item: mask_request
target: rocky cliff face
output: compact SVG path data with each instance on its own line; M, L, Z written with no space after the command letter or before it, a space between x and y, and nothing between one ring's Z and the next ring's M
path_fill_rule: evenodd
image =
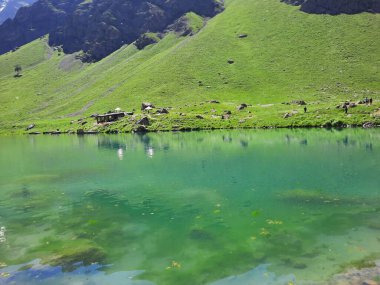
M119 48L124 44L128 44L135 41L141 35L147 32L161 32L184 14L191 11L206 17L212 17L223 9L221 2L217 0L101 0L86 1L79 0L40 0L30 7L20 9L14 20L7 20L0 28L0 38L5 39L0 42L0 53L3 53L46 34L49 34L49 44L54 45L62 45L64 51L70 53L83 50L85 54L84 60L98 60L106 56Z
M9 18L13 18L20 7L27 6L35 2L35 0L0 0L0 24L1 24L6 20Z
M14 19L13 20L9 19L4 22L0 27L0 54L8 51L25 44L39 37L52 32L56 29L64 24L68 18L68 17L75 9L75 8L82 0L65 1L59 0L40 0L28 7L23 7L19 9Z
M363 12L376 13L380 13L380 0L283 0L281 1L292 5L301 6L300 9L301 11L312 14L328 14L332 15L345 14L355 14Z

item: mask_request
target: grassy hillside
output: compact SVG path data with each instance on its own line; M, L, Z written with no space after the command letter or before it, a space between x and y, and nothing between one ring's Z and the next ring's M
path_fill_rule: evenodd
M124 47L101 61L93 64L83 64L75 59L75 55L66 55L48 48L44 38L29 44L14 52L0 56L0 132L22 132L28 124L36 123L35 132L50 129L70 130L74 131L79 128L129 131L134 128L136 120L142 116L140 109L141 102L148 101L159 107L172 107L168 115L150 115L152 123L150 130L160 130L199 128L284 126L318 126L331 122L342 121L348 124L359 124L370 121L380 122L376 116L380 103L380 14L366 14L333 16L307 14L277 0L229 0L225 11L208 22L206 26L194 36L182 37L170 34L156 44L139 51L132 45ZM136 109L136 116L130 117L106 127L96 126L93 119L84 119L88 123L82 126L76 120L87 117L94 113L102 113L117 107L127 111ZM367 96L375 100L373 106L360 106L350 109L348 115L334 106L346 100L357 101ZM305 100L308 104L308 111L305 115L301 106L280 104L294 100ZM23 68L22 77L14 78L13 66L20 63ZM236 107L242 103L253 105L242 111L237 111ZM225 110L233 111L228 120L220 119ZM296 111L292 117L284 119L284 114ZM212 99L220 101L220 104L205 103ZM239 34L247 34L247 38L239 38ZM198 119L195 115L202 115L205 119ZM232 65L227 60L234 60Z

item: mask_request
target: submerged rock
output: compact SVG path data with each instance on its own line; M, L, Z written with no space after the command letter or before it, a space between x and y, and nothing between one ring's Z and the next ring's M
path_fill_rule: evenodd
M371 262L371 266L358 269L350 269L344 273L338 274L333 276L327 285L344 285L348 284L353 285L376 285L380 284L376 281L380 275L380 261Z
M194 229L189 233L189 237L194 240L201 241L208 241L213 240L213 238L211 234L206 231L202 229Z
M300 189L296 189L294 190L286 191L279 194L281 198L289 201L298 202L322 203L324 203L327 201L333 201L337 202L341 200L337 198L330 196L327 194L319 190L315 190L311 189L310 190Z
M295 284L295 275L277 276L273 273L267 270L268 264L264 264L257 267L247 272L240 275L236 275L232 276L210 283L209 285L235 285L252 284L262 285L285 284Z
M86 244L82 245L74 246L63 249L61 253L60 251L57 256L55 256L45 262L52 266L62 266L64 271L71 271L77 268L76 263L81 263L84 265L89 265L93 263L104 263L106 258L105 252L100 248Z

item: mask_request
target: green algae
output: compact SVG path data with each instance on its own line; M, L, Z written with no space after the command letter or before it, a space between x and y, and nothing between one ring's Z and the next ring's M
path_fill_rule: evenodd
M48 264L52 266L61 266L64 271L71 271L75 269L78 262L84 265L89 265L93 263L104 263L106 260L106 252L92 241L81 239L59 240L53 237L43 239L40 245L30 250L27 255L37 256L42 259L41 264Z
M376 254L372 254L365 257L361 259L352 261L342 265L341 268L343 273L345 270L353 268L357 269L370 268L376 267L376 264L374 260L378 259L380 257L380 253Z
M322 204L337 204L346 203L353 200L344 198L326 193L321 190L307 189L293 189L295 190L282 191L279 195L280 198L291 202L299 203Z
M271 270L279 274L295 273L306 280L325 278L338 270L343 263L358 260L374 250L373 240L378 232L376 225L378 214L376 202L379 196L376 179L367 171L378 164L376 142L362 134L355 136L356 144L347 149L336 143L336 138L329 142L331 153L324 157L337 171L334 178L329 178L331 169L319 169L315 167L326 148L308 137L308 146L284 143L284 132L260 136L243 133L218 132L209 134L196 133L159 135L106 137L112 147L104 147L104 137L70 138L66 153L56 155L56 166L51 169L51 173L59 173L59 167L68 176L63 178L22 183L6 178L6 183L0 183L0 225L7 225L8 243L0 246L0 261L9 265L18 264L39 258L46 264L62 266L67 272L75 269L76 263L90 263L114 264L106 270L110 272L141 269L146 271L140 278L162 284L204 284L232 275L241 274L264 263L272 264ZM45 148L44 138L40 137L40 148L30 150L30 156L50 156L52 148ZM368 229L361 238L372 242L358 245L359 240L352 241L351 231L361 227ZM293 169L277 157L283 157L285 162L293 158L288 149L300 152ZM24 167L39 173L35 158L23 162ZM366 157L363 138L374 143L374 151ZM298 141L306 137L290 131L290 141ZM120 160L116 152L121 148L125 151L124 159ZM350 243L346 254L337 245ZM313 167L305 167L304 161L317 161ZM244 149L240 143L242 138L249 143ZM344 153L337 159L329 159L340 152ZM323 270L318 265L326 263L328 268ZM153 157L148 155L149 148L154 150ZM350 164L352 160L358 162L354 167ZM336 244L325 239L338 240ZM365 174L367 179L358 181ZM28 143L23 148L28 151Z

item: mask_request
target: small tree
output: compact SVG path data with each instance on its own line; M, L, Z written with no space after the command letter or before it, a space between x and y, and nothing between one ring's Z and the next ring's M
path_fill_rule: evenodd
M17 64L14 69L15 73L15 77L19 77L21 76L20 72L21 74L22 69L21 65Z

